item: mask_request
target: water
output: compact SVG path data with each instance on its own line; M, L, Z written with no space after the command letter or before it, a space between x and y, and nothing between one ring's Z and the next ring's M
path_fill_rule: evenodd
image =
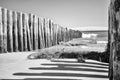
M81 31L85 34L97 34L97 39L96 37L97 41L108 41L108 31Z

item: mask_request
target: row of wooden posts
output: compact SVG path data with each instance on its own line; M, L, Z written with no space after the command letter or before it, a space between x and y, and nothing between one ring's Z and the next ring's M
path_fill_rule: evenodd
M38 16L32 14L28 14L20 12L19 12L8 10L5 8L1 8L0 6L0 53L12 52L25 51L29 51L33 50L40 49L52 46L57 44L62 41L68 41L74 38L78 38L81 37L81 33L80 31L76 31L71 29L65 28L59 25L54 23L52 20L38 17Z

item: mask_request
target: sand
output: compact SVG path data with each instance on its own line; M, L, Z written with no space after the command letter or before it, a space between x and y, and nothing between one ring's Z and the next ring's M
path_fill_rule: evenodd
M76 59L51 59L53 60L41 59L30 60L26 57L29 55L33 53L39 52L37 51L32 51L30 52L16 52L12 53L0 54L0 79L7 80L7 79L10 80L24 79L25 80L109 80L108 77L108 63L105 63L93 60L89 60L87 59L85 63L78 63ZM94 50L101 51L101 52L105 50L105 45L96 44L97 47L98 45L98 48L94 46L96 45L94 43L93 45L73 46L59 45L48 48L45 48L50 52L61 51L64 47L66 52L75 51L77 52L81 50ZM74 40L73 40L74 42L76 41ZM94 47L96 48L93 48Z

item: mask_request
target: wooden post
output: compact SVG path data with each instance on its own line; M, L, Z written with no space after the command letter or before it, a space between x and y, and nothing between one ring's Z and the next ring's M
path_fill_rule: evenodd
M67 29L63 28L64 34L64 42L66 42L66 30Z
M55 35L55 33L54 26L55 28L54 23L52 23L53 28L52 26L53 34L53 43L51 44L55 45L55 37L54 39Z
M18 34L17 21L17 12L14 11L13 14L13 48L16 53L18 50Z
M54 23L52 21L51 25L52 23L51 31L52 29L52 47L54 44Z
M63 41L63 37L62 30L62 25L61 27L61 41Z
M70 30L69 28L67 32L68 34L68 42L70 39Z
M52 47L54 44L54 24L52 20L51 21L51 39Z
M35 23L36 27L36 49L38 49L38 17L36 15L36 25Z
M27 35L26 30L27 32L26 27L26 14L22 14L23 24L23 46L24 44L23 48L24 46L24 51L28 51L27 44Z
M38 17L34 15L33 20L33 25L34 29L33 27L34 31L34 33L33 31L34 35L34 50L38 49Z
M3 53L3 30L2 17L2 8L0 6L0 53Z
M42 25L43 27L42 18L38 18L38 39L39 49L41 49L45 47L44 44L44 39L42 38L44 38L43 34L43 30Z
M61 31L62 41L64 41L64 34L63 27L61 27Z
M49 20L49 47L52 46L52 22L53 21Z
M43 31L44 39L45 47L47 47L47 41L46 28L46 21L47 20L43 19L43 29L44 33Z
M7 23L8 21L7 25L8 23L8 37L7 41L8 45L7 47L9 52L13 52L13 25L12 21L13 23L12 15L12 11L8 10L8 15L7 13L8 19Z
M3 50L4 48L3 52L7 52L7 9L3 8L2 9L2 19L3 25L2 23L3 27Z
M46 47L46 43L44 42L46 42L45 39L46 41L45 37L46 39L45 32L45 28L44 30L45 24L44 18L42 19L41 20L41 31L42 39L42 43L43 47L41 48L45 48Z
M17 17L18 21L17 23L18 29L18 46L19 44L18 49L21 51L23 51L23 28L22 17L22 13L20 12L21 13L17 13Z
M46 28L47 32L46 30L47 34L46 32L47 38L47 47L50 47L50 36L49 23L49 19L47 19L46 22Z
M45 38L46 47L49 47L50 45L50 38L49 25L49 19L44 19L44 23L45 23L44 27L46 39Z
M110 40L110 61L109 76L109 80L120 80L120 0L111 0L110 6L109 9L109 28L110 38L109 36Z
M34 44L33 39L33 14L29 14L29 24L30 32L31 44L31 48L33 51L33 42Z
M66 28L66 40L67 42L69 38L68 33L68 28Z
M110 38L111 40L110 35L111 37L110 32L111 32L110 29L110 22L111 24L110 19L110 7L109 5L108 14L108 38L107 51L109 55L110 53L110 43L111 41ZM109 71L108 75L110 78L111 72L113 70L110 69L111 67L110 68L111 63L110 62L110 58L112 56L109 56L109 61L110 65L109 63Z
M32 50L31 43L31 41L30 31L29 22L29 18L27 17L29 17L27 13L25 16L26 26L27 38L27 47L30 52Z
M41 26L40 22L40 18L38 18L38 48L39 50L42 46L41 43L42 39L40 38L42 38L41 33L41 29L40 31Z
M58 24L57 27L58 25L57 29L58 27L57 32L57 45L60 41L60 26Z
M45 28L46 40L46 47L49 47L48 34L49 33L48 30L49 25L47 19L45 19Z
M55 45L59 44L58 43L57 40L58 40L57 36L58 32L58 26L59 25L55 24Z

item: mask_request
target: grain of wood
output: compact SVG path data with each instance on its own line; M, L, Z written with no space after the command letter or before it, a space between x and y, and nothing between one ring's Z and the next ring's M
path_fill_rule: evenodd
M18 50L18 32L17 19L17 12L14 11L13 14L13 25L14 29L13 27L13 32L14 40L13 38L14 44L13 42L14 46L13 44L14 50L16 53Z
M34 31L34 42L33 45L34 43L34 48L35 50L38 49L38 17L34 15L33 21L34 19L33 23Z
M9 45L8 46L8 50L9 52L13 52L13 20L12 15L13 17L12 11L9 10L8 13L8 37L7 41Z
M40 18L38 18L38 41L39 49L45 48L44 47L43 36L42 33L43 35L42 31L43 33L42 28L42 19Z
M18 43L19 47L18 45L19 51L23 51L23 28L22 17L22 13L20 12L16 14L18 14Z
M4 53L7 52L7 9L6 8L2 8L2 16L3 28L3 48L4 50L3 51Z
M0 6L0 53L3 53L3 31L2 18L2 8Z
M24 51L28 51L27 44L27 35L26 30L27 32L26 27L26 15L28 15L24 13L23 15L22 13L22 17L23 27L23 46L24 44L23 48L24 46Z
M27 47L30 52L32 49L31 45L32 47L31 42L31 38L30 33L29 20L29 16L27 14L25 19L26 21L26 26L27 38Z
M33 51L33 42L34 44L33 39L33 14L29 14L29 23L30 33L31 43L31 47Z
M41 31L42 39L42 43L43 47L41 48L45 48L45 44L46 46L45 41L45 33L44 24L45 26L44 22L44 19L45 18L41 19Z
M109 36L110 42L109 40L110 48L110 60L109 75L109 80L120 80L120 47L119 49L120 45L119 46L120 42L120 1L118 0L111 0L110 6L109 9Z

